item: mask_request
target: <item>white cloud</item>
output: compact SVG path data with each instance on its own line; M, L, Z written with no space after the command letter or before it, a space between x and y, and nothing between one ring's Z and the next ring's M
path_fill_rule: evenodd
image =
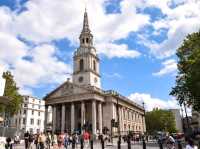
M125 44L121 44L119 45L110 43L107 43L103 44L99 44L97 45L98 53L106 55L109 58L114 58L112 57L123 58L135 58L140 56L141 55L138 51L134 50L128 50L128 46Z
M151 0L146 2L146 7L152 7L159 8L162 12L165 17L161 18L154 22L152 22L152 26L153 26L155 30L154 32L159 32L161 28L167 30L167 38L163 40L165 41L160 42L156 42L151 40L144 44L150 48L150 53L154 55L155 57L160 58L164 58L169 57L175 54L176 50L181 44L184 38L190 33L198 31L200 28L200 22L197 20L200 20L200 1L192 0L180 0L176 2L177 1L171 0L163 0L162 3L158 3L153 0ZM177 5L175 7L171 7L172 5L173 4Z
M180 108L177 101L175 99L171 99L165 100L153 97L149 94L145 93L133 93L129 95L129 98L135 102L141 104L141 106L143 102L145 103L145 107L147 111L151 111L155 108L166 109L178 109Z
M162 69L157 72L153 73L154 76L161 76L169 74L173 74L172 75L176 74L177 68L177 62L173 59L169 59L167 60L162 63L163 67Z
M1 20L0 25L0 65L6 66L6 70L11 70L15 77L21 89L20 91L24 93L30 93L32 92L31 88L40 86L40 84L49 84L60 83L67 77L66 73L72 71L71 65L66 64L57 58L56 54L57 48L51 42L55 40L66 38L70 40L71 44L77 45L80 32L82 28L84 6L85 7L84 1L74 0L61 0L57 1L53 0L29 0L21 5L19 0L16 2L18 10L14 11L5 6L0 6L0 16ZM135 50L130 50L126 44L117 44L113 41L125 38L129 35L130 32L134 32L139 30L144 26L149 23L149 17L148 15L137 12L137 7L141 6L142 2L136 2L133 0L124 0L120 2L121 13L113 14L106 14L105 5L105 0L96 0L88 2L87 7L90 27L94 36L96 47L98 47L102 49L97 49L100 53L110 58L116 57L133 58L140 56L140 53ZM34 48L25 42L19 39L19 37L29 42L35 46ZM23 11L19 12L22 7ZM96 13L92 13L94 9ZM30 60L26 60L27 56Z

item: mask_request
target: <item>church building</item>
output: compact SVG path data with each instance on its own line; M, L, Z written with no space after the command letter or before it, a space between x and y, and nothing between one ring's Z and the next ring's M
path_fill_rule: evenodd
M146 132L145 117L145 111L144 107L134 102L127 98L112 90L105 91L101 87L100 62L95 48L93 42L93 36L89 27L88 20L87 12L85 10L84 16L83 27L81 33L79 37L80 45L74 53L73 58L73 71L72 82L68 80L59 86L54 90L48 94L44 97L45 103L45 126L47 126L47 121L49 118L49 108L52 109L52 121L51 126L53 132L73 132L78 131L80 132L85 129L89 131L94 135L101 134L104 130L108 130L114 134L120 131L120 134L125 134L130 131L141 133ZM111 119L114 123L119 121L119 129L111 126Z

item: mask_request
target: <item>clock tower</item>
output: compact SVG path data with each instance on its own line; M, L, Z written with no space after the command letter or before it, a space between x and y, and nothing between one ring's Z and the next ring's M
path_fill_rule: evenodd
M80 43L80 45L74 53L73 60L73 66L74 64L73 73L73 83L80 85L87 86L94 86L100 88L101 88L101 84L99 68L99 59L95 48L93 45L93 36L89 28L87 12L85 10L84 15L83 28L79 37Z

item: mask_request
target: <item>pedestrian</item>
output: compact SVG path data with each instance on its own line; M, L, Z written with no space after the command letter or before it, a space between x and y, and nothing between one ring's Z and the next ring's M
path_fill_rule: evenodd
M76 145L76 138L75 134L73 134L72 139L72 149L75 149Z
M29 145L29 132L27 131L24 135L25 147L25 149L28 149Z
M58 144L57 139L57 135L55 134L53 134L52 140L53 148L56 148L57 146L57 142Z
M51 135L48 131L46 139L47 148L50 149L52 141Z
M40 149L44 149L45 147L46 138L44 134L45 133L41 133L39 136L38 142L39 142Z
M186 146L186 149L197 149L197 146L194 145L194 141L192 139L188 139L188 142Z
M171 135L167 134L166 142L167 146L167 149L175 149L175 140Z
M86 130L83 134L84 144L84 145L87 149L89 145L90 135Z
M63 138L61 133L58 137L58 147L61 148L63 143Z
M29 135L29 149L34 149L34 146L33 148L34 144L34 136L31 132Z
M9 137L7 138L6 139L5 149L12 149L11 138Z
M65 149L67 149L69 142L69 136L66 132L64 139L64 145Z
M36 149L39 149L39 145L38 141L39 137L39 133L35 134L34 138L34 142Z

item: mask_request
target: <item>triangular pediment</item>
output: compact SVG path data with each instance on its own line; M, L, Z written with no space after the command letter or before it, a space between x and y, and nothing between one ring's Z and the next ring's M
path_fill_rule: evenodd
M59 97L57 98L64 96L70 95L77 94L87 93L88 91L89 90L85 88L77 85L70 82L66 82L64 83L51 92L44 98L45 100L49 98L54 98Z

